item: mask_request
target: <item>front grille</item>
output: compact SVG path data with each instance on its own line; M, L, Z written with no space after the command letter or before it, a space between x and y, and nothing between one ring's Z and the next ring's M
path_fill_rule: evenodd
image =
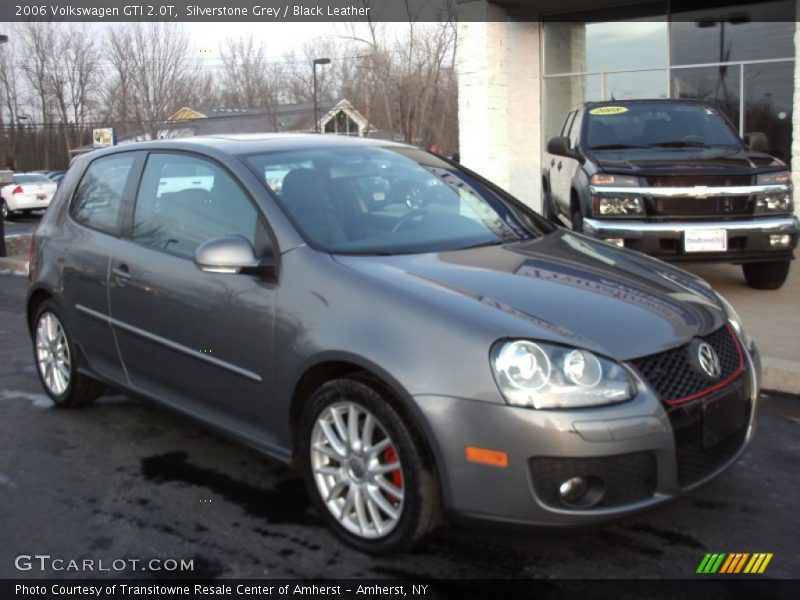
M721 467L732 458L744 444L752 405L747 395L747 386L741 381L701 401L671 407L667 413L674 431L676 454L677 478L679 486L685 487L705 478ZM711 402L721 402L726 411L742 411L739 415L741 426L712 445L705 445L703 431L704 405Z
M568 479L578 476L596 478L602 482L603 493L599 502L592 508L619 506L645 500L653 496L656 486L656 460L651 452L638 452L629 454L592 458L569 458L537 457L530 460L529 469L536 494L544 504L557 508L566 508L559 498L559 486Z
M687 218L698 217L738 216L753 214L755 204L753 198L745 196L725 196L721 197L698 198L694 197L654 198L652 215L662 217L666 216Z
M692 197L653 198L648 211L652 215L658 217L696 218L749 215L754 213L755 202L752 197L742 196L725 196L704 198ZM648 186L653 188L668 187L666 188L704 186L709 188L718 187L745 186L751 185L752 179L750 175L710 176L686 175L665 175L645 177Z
M744 359L736 339L730 327L726 325L700 339L710 344L720 358L721 374L716 383L712 381L697 368L692 354L693 344L688 344L663 352L633 360L631 364L653 388L664 402L675 403L686 401L718 386L720 382L725 382L744 370Z
M660 176L651 176L645 178L649 187L689 187L700 186L717 187L740 186L747 186L751 184L753 178L749 175L737 175L723 176L713 175L709 176L687 175L662 175Z

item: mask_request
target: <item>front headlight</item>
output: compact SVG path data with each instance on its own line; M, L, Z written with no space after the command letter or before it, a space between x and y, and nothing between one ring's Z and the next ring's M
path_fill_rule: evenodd
M539 409L588 407L616 403L631 399L635 392L635 386L627 371L616 362L597 356L590 351L525 340L502 341L494 346L491 355L492 368L498 386L508 404Z
M779 172L762 174L757 176L757 185L784 185L788 186L788 190L775 193L761 195L757 197L756 202L755 212L760 213L769 213L780 212L782 213L793 212L793 207L791 177L790 171L781 171Z
M611 196L602 193L602 187L639 187L639 178L632 176L606 174L601 173L591 176L590 185L598 189L593 197L595 214L599 216L625 216L640 215L644 213L644 205L642 197L625 195Z

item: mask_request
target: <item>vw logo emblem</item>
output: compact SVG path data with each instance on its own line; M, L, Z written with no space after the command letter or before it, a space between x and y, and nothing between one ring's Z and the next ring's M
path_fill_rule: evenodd
M710 378L715 379L719 378L721 371L721 367L718 355L709 343L703 342L697 346L697 356L700 367Z

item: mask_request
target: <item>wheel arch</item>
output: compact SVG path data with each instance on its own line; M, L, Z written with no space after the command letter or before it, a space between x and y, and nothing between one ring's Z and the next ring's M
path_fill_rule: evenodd
M40 305L47 300L54 300L55 297L51 290L43 286L37 286L29 291L26 303L26 319L29 332L33 333L35 315Z
M292 462L295 463L298 449L297 439L300 419L304 408L311 395L323 384L334 379L345 377L352 377L363 381L375 387L384 394L392 405L415 430L424 443L427 456L435 473L439 475L436 444L420 410L416 406L410 395L394 377L379 366L366 359L350 355L337 354L320 356L313 364L307 366L293 387L289 411L289 427Z

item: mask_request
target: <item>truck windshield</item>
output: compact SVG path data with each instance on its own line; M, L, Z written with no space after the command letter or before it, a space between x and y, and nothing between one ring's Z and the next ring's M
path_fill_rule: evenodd
M348 254L388 254L437 252L518 241L537 237L543 225L539 217L519 204L502 197L460 169L432 155L412 148L396 147L319 145L295 150L254 154L244 157L281 204L308 241L326 252Z
M678 148L691 147L741 146L741 142L726 120L714 108L691 104L650 103L611 106L607 104L588 109L585 133L588 147L595 150L652 147Z

